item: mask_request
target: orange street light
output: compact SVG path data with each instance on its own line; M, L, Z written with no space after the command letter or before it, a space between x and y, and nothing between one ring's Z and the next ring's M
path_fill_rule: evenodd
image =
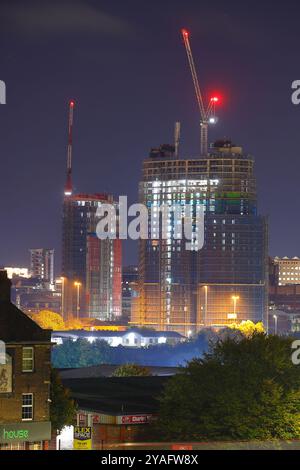
M275 321L275 327L274 331L275 335L277 335L278 329L278 315L274 314L273 317Z

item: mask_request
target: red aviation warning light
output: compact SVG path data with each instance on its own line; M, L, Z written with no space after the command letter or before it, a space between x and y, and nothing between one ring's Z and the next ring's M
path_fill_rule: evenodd
M215 95L210 98L210 104L208 108L209 117L208 122L211 124L216 124L216 123L218 120L216 116L215 110L217 105L219 104L220 100L219 96Z
M190 36L189 35L189 33L186 29L182 29L181 31L183 36L186 37Z

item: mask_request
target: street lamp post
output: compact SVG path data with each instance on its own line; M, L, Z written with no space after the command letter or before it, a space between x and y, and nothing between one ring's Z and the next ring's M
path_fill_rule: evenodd
M80 291L81 283L79 282L75 282L74 285L77 289L77 305L76 309L77 315L77 319L79 319L80 303Z
M275 335L277 335L278 327L278 315L274 314L273 317L275 321Z
M64 319L64 302L65 286L65 278L63 277L61 277L61 314Z
M237 301L239 300L239 296L235 295L232 296L233 304L233 313L235 320L237 317L236 309L237 305Z
M206 285L204 286L205 294L205 302L204 319L204 327L206 327L207 323L207 316L208 300L208 286Z

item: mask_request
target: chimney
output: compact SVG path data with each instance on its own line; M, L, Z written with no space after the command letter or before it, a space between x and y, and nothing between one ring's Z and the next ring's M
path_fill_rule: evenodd
M0 302L2 301L6 301L10 302L11 296L11 281L7 276L7 271L3 270L0 270Z

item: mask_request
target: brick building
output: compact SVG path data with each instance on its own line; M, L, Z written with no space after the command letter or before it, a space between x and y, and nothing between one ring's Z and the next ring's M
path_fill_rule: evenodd
M51 436L51 425L49 419L50 368L51 338L51 330L43 330L12 303L10 299L11 282L7 277L6 271L0 271L0 344L1 348L0 355L0 450L21 450L46 449Z

